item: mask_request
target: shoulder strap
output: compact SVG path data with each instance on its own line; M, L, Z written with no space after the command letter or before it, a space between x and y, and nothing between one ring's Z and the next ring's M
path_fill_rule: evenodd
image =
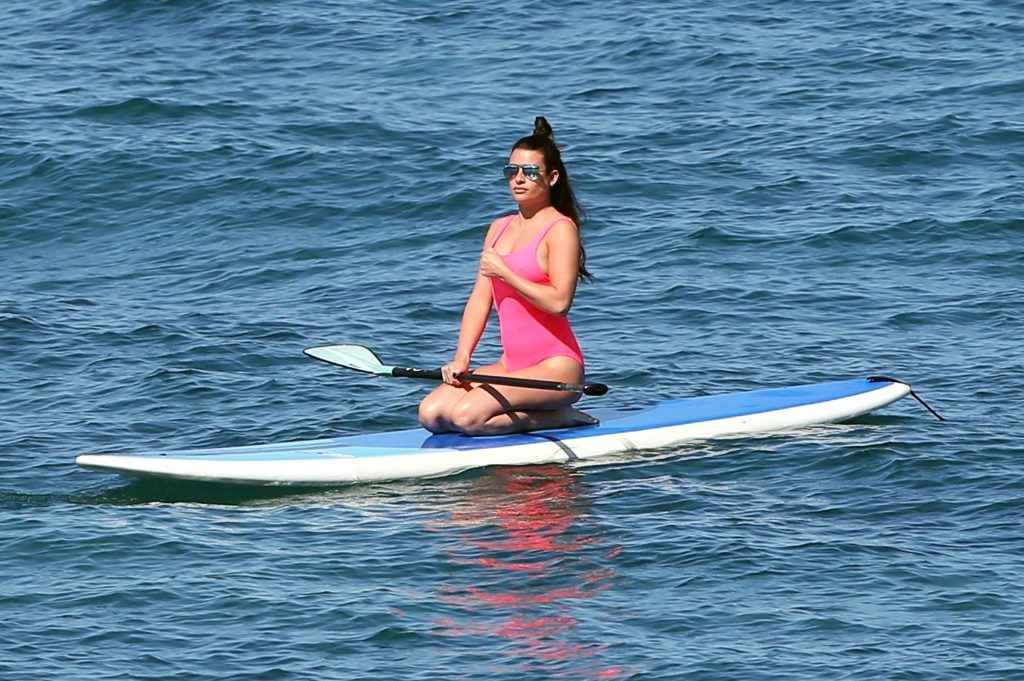
M570 218L563 216L559 216L540 231L534 241L536 245L539 245L540 243L550 230L557 224L562 221L567 221L571 222Z
M497 235L491 244L491 248L495 247L502 236L505 232L516 216L516 214L510 214L507 218L499 231Z

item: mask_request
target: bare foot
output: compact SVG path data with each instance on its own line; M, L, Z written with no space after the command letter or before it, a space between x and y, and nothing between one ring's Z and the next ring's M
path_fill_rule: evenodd
M600 420L574 407L566 407L564 414L565 422L567 426L574 426L597 425Z

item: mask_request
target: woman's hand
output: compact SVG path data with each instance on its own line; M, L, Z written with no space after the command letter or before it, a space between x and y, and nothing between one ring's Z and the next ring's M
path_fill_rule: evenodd
M504 279L509 270L502 256L496 252L493 248L486 248L481 255L479 271L484 276L492 278Z
M458 387L463 387L465 382L457 378L459 375L468 371L469 365L468 360L458 358L454 358L451 362L441 367L442 377L444 383Z

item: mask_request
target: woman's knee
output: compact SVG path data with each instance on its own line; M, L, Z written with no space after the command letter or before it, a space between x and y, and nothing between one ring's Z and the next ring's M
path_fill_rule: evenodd
M456 430L468 435L472 435L481 432L483 427L491 416L490 412L485 412L468 400L464 400L455 406L450 416L450 422L452 427Z
M435 433L445 432L451 429L451 424L447 417L448 405L442 400L436 399L434 395L430 395L423 400L419 405L418 418L421 425L426 429Z

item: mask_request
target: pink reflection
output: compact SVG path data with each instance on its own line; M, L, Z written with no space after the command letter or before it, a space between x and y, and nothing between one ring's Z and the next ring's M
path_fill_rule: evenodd
M585 510L586 499L580 496L574 475L561 466L495 469L493 474L480 479L461 509L451 514L447 528L464 528L468 533L498 535L485 538L466 538L465 547L449 554L454 563L484 568L478 584L445 584L441 589L440 602L465 611L464 623L448 617L436 621L438 636L491 636L507 642L498 648L507 663L522 671L542 671L548 675L578 678L610 679L633 673L634 669L602 664L599 658L607 649L604 645L573 641L579 634L579 620L573 612L574 605L599 595L611 586L616 571L605 563L619 556L621 546L602 550L597 536L581 536L573 528ZM554 672L551 663L561 663Z

